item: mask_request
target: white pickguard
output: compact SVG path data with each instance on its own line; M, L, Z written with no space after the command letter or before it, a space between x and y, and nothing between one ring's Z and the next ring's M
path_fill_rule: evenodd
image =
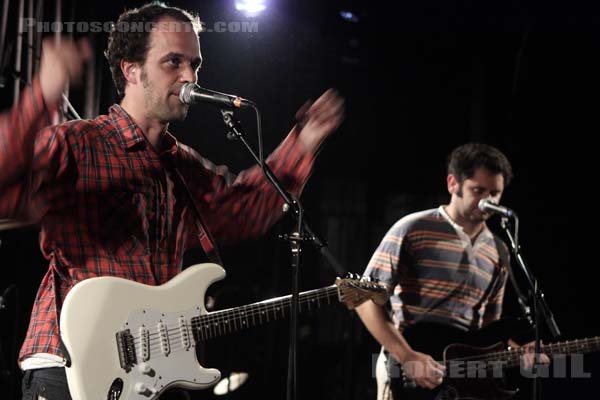
M71 366L65 369L72 398L79 400L106 400L111 387L117 378L122 380L122 393L118 400L143 400L154 399L169 386L176 386L199 389L214 385L220 378L220 372L215 369L206 369L199 365L196 358L195 344L189 324L192 317L207 314L204 304L205 291L212 283L225 277L225 271L218 264L200 264L188 268L164 285L154 287L119 278L109 277L87 279L77 284L69 293L62 308L60 322L62 339L71 357ZM128 371L121 367L116 334L128 328L134 339L137 363ZM145 356L141 345L142 327L147 328L150 346ZM189 335L186 341L185 332Z

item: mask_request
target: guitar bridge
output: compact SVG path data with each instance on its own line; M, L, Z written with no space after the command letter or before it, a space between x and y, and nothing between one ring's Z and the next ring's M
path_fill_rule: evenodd
M131 371L132 366L137 363L137 361L135 349L133 336L131 334L129 329L125 329L127 330L120 331L116 333L117 349L118 349L120 364L123 369L127 372Z

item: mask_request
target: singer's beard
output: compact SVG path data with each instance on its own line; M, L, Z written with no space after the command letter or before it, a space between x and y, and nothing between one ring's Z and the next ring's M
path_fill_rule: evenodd
M470 224L477 225L482 223L486 221L490 216L490 215L481 211L476 207L468 207L464 208L460 206L456 211L458 216L461 220Z
M471 213L471 220L472 222L477 224L482 223L488 220L491 216L491 214L481 211L477 208L478 209L474 209Z
M189 105L183 104L179 98L179 93L169 92L164 98L164 94L158 94L156 88L154 85L148 78L145 70L142 68L141 79L145 94L144 98L145 106L149 114L160 121L166 123L176 121L183 121L187 116Z
M162 113L161 117L165 118L164 120L169 122L178 121L183 121L187 116L189 108L189 105L181 103L180 99L178 94L173 94L168 96L166 103L167 103L163 113ZM172 106L168 105L171 101Z
M156 98L146 98L146 106L152 116L162 122L166 123L176 121L183 121L187 115L189 106L181 103L178 97L170 94L166 99Z

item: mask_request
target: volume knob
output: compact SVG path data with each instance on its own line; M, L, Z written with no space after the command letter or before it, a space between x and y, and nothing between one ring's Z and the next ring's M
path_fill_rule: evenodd
M152 373L152 369L149 364L145 363L140 363L138 366L138 371L143 374L148 375L149 375Z
M139 382L135 384L134 389L136 393L141 394L147 394L147 392L149 392L147 385L141 382Z

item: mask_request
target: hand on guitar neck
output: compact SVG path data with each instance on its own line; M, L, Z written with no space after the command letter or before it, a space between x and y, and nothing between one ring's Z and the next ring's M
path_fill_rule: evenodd
M509 339L508 342L509 348L518 348L523 347L525 354L522 356L521 363L524 370L531 370L534 364L535 360L535 341L528 342L522 346L516 343L513 339ZM539 358L538 364L550 364L550 359L547 354L542 353Z

